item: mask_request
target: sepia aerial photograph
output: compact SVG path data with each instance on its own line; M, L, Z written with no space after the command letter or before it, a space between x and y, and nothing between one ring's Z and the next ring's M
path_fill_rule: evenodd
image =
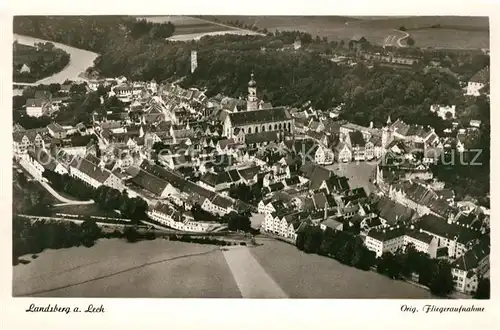
M12 297L202 298L453 299L490 299L490 17L462 16L202 16L101 16L14 16L12 44L13 63L12 126Z

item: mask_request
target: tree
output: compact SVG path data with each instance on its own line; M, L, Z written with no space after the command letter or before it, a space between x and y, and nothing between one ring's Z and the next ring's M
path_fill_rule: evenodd
M309 253L318 253L322 242L323 234L322 230L317 226L310 226L306 232L305 240L304 245L304 252Z
M251 223L249 217L246 215L234 212L233 212L229 214L228 223L228 229L231 230L235 231L240 230L247 232L249 231L251 227Z
M398 29L401 31L406 31L406 28L403 26L402 26Z
M296 242L296 246L299 250L304 251L305 245L305 231L302 231L297 234Z
M128 242L132 243L137 241L140 237L140 236L136 229L132 227L126 227L124 231L124 236Z
M437 295L441 296L445 296L452 292L454 288L454 284L452 275L451 271L451 267L450 263L444 260L439 260L434 268L433 274L433 278L429 286L431 292Z
M415 45L415 40L413 38L409 37L407 39L407 45L410 46L410 47Z
M378 261L377 268L377 272L384 274L393 279L397 279L401 278L401 274L402 266L401 261L393 254L389 252L384 252L381 257Z
M82 231L83 246L90 247L94 245L95 241L99 238L101 234L101 230L94 221L89 220L85 220L80 226Z
M488 278L480 278L479 281L477 290L474 295L474 299L490 299L490 279Z

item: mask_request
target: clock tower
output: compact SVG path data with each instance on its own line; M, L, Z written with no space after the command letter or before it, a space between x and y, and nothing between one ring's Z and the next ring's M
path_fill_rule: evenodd
M247 112L248 111L258 110L257 86L257 85L254 79L254 75L252 72L251 77L251 78L248 84L247 108Z

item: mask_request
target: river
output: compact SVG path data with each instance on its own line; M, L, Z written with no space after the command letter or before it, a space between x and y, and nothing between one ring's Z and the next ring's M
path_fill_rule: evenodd
M40 80L34 83L35 85L42 84L62 83L67 80L80 81L84 80L77 76L89 67L93 66L94 60L97 58L98 54L93 52L76 48L62 44L47 40L40 39L22 35L14 34L14 40L17 40L21 44L32 46L36 43L41 42L49 42L53 43L55 47L59 48L70 54L70 60L67 66L61 71L53 75Z

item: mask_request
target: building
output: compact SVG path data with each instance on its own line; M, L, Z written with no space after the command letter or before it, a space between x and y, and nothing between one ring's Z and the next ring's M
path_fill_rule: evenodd
M49 107L49 102L43 99L39 98L31 98L33 99L28 99L26 102L26 113L28 116L35 117L40 117L44 115L44 113L48 111Z
M470 127L472 128L476 128L476 129L480 128L481 124L481 121L479 120L471 120L469 124Z
M198 65L197 56L197 51L193 50L192 52L191 50L191 73L194 73Z
M489 67L486 67L474 74L468 82L466 89L466 95L475 96L479 96L480 94L480 90L488 84L490 79L489 76Z
M47 169L62 175L69 174L67 170L56 158L51 156L48 151L43 148L36 148L29 151L26 159L32 166L35 170L38 175L38 177L42 177L43 172Z
M13 132L13 152L16 157L21 157L27 154L30 149L39 148L47 148L47 137L50 138L48 135L48 131L45 127L44 129L33 129L21 131Z
M223 126L223 135L229 138L235 137L241 129L246 134L256 133L268 131L278 131L283 137L286 133L293 134L294 128L294 120L286 108L279 107L263 110L258 110L237 112L229 113L226 117Z
M22 73L30 73L31 71L30 67L26 64L23 64L19 72Z
M335 153L337 156L336 155L338 163L344 162L348 162L352 160L353 156L352 152L349 146L345 143L339 142L334 148Z
M453 260L462 257L471 247L477 243L481 234L481 230L465 225L460 225L452 223L450 219L443 219L431 214L427 214L420 218L416 224L421 230L438 239L438 248L447 248L448 252L448 257Z
M349 41L348 46L350 51L353 51L358 52L366 49L370 44L366 38L362 36L353 36Z
M455 290L468 294L474 294L478 287L478 283L480 278L485 276L489 271L490 267L490 248L489 243L481 242L474 246L461 257L454 261L452 265L452 274L455 285Z
M298 50L300 49L302 45L301 44L301 40L299 36L297 36L296 40L295 40L293 45L294 49L294 50Z
M410 243L417 251L428 254L432 259L437 257L438 241L435 237L415 228L414 226L407 227L396 225L398 226L385 228L381 230L370 230L367 235L365 240L365 244L368 249L375 252L377 257L381 257L383 253L387 252L394 253L398 251L404 251Z
M62 126L55 122L53 122L47 126L48 132L52 137L58 139L65 139L67 134L66 131Z
M366 146L366 142L363 135L360 131L355 131L353 132L349 132L349 133L346 140L347 142L351 147L353 158L356 161L365 160L366 158L365 152ZM373 150L373 145L372 148Z
M104 164L99 161L101 160L90 154L84 158L76 156L70 164L69 172L70 176L77 178L86 183L94 188L97 188L103 185L122 191L121 190L125 188L120 178L104 167Z
M159 202L156 204L147 211L147 215L152 219L156 221L165 226L176 229L182 231L199 232L201 233L209 231L213 226L212 224L201 222L195 221L191 221L183 217L182 213L173 207L163 203Z
M433 113L437 113L435 114L444 120L447 120L456 119L456 110L455 112L456 107L455 105L449 106L442 106L438 104L433 104L435 105L431 105L430 110Z

